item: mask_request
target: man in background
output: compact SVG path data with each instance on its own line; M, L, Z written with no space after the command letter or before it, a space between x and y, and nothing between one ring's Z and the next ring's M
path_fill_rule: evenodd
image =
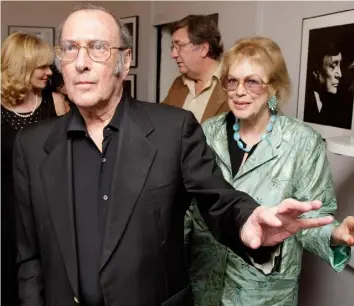
M181 75L176 78L169 90L168 94L163 103L179 107L192 111L198 121L202 122L211 117L223 112L229 111L226 92L222 88L220 80L221 70L221 65L220 61L223 51L223 45L221 41L221 34L216 24L211 17L203 15L190 15L175 23L171 29L172 39L171 49L172 57L176 61Z

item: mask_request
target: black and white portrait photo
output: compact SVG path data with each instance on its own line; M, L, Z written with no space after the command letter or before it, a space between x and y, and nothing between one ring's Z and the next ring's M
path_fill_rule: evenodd
M303 24L303 34L299 91L298 117L304 121L313 125L320 132L324 138L351 133L354 119L353 112L354 97L353 92L354 48L354 10L312 18L304 19Z

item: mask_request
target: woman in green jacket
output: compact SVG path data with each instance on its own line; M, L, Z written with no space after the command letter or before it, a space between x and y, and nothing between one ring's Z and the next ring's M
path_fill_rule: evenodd
M323 141L320 135L307 125L280 113L279 108L290 96L290 80L280 48L270 39L259 37L240 40L225 56L222 81L223 88L228 92L228 100L231 111L210 119L204 123L203 127L208 143L216 155L216 159L226 180L236 188L253 196L260 204L277 203L288 197L303 201L318 199L324 203L319 211L312 212L313 216L332 215L336 212L336 201L332 179ZM192 206L186 216L186 242L190 251L190 273L196 306L283 306L297 305L298 285L303 249L313 252L329 263L335 271L342 271L350 258L350 247L353 243L354 217L347 217L341 225L336 221L332 224L319 228L304 230L284 242L273 255L271 262L261 265L253 264L249 258L241 258L216 241L208 230L196 207Z

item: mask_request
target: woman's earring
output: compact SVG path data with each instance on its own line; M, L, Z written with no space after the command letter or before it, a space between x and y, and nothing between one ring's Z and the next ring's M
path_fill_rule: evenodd
M272 113L274 113L276 111L277 107L277 103L278 103L277 99L275 95L274 95L268 98L268 106Z

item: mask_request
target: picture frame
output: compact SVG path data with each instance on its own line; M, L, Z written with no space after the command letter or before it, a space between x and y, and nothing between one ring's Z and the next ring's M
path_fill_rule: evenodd
M125 92L129 94L130 94L131 97L135 99L137 98L137 89L136 78L137 80L136 74L128 74L126 78L123 81L123 87Z
M133 44L132 45L132 59L131 66L129 67L133 67L133 68L138 66L138 48L139 28L139 16L132 16L128 17L120 18L120 19L128 29L132 37Z
M354 269L354 247L352 247L351 250L351 259L348 264L350 266Z
M37 26L39 27L33 26L25 26L9 25L8 28L8 35L9 35L15 32L22 32L36 36L44 40L50 44L52 46L54 46L55 42L55 28L53 27L45 27Z
M354 10L348 10L302 19L302 36L299 80L297 114L297 118L308 124L321 134L324 139L331 137L350 135L354 135L354 43Z

